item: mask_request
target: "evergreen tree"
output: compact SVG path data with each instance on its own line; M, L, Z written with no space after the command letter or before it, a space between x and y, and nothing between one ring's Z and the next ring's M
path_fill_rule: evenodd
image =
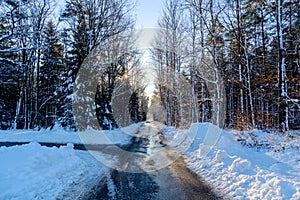
M142 120L140 120L139 105L139 99L138 94L139 93L135 92L131 95L129 103L129 109L130 115L132 120L136 123Z
M44 50L42 53L42 60L40 72L41 101L44 102L40 105L39 112L39 117L36 119L40 126L47 128L53 126L58 120L58 109L60 109L59 104L59 100L58 96L62 81L60 76L63 72L64 67L62 62L62 58L63 48L60 42L59 34L54 23L51 19L47 24L47 25L44 31L44 40L43 44L44 46Z

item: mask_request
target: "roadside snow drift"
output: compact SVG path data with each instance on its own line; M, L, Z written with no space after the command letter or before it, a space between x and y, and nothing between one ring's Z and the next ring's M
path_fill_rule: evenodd
M250 148L236 141L233 134L223 130L209 123L202 124L193 124L189 130L184 131L180 131L173 129L165 129L164 133L167 139L170 140L170 145L179 149L187 157L190 168L219 189L235 199L292 199L296 200L300 199L300 137L297 135L290 139L284 136L274 136L270 134L258 132L255 138L251 137L245 138L246 144L255 140L258 146ZM270 145L265 145L265 141L269 141ZM268 146L273 146L273 148L264 148ZM240 139L240 134L235 136Z
M99 178L104 167L96 160L86 152L76 152L73 148L72 144L59 148L55 147L51 148L41 146L37 142L24 145L11 147L0 147L0 158L1 162L0 169L0 175L1 179L0 184L0 199L71 199L75 197L79 197L83 193L90 190Z
M76 132L66 131L61 128L56 128L52 130L43 130L39 131L27 130L22 130L0 131L0 142L35 142L56 143L65 144L69 143L78 144L128 144L132 138L131 136L135 134L138 130L141 124L133 124L129 126L119 129L112 130L108 131L101 131L92 129L81 132Z
M62 129L35 131L24 130L10 131L0 131L0 142L31 142L28 144L9 147L0 147L0 199L79 199L88 194L108 169L105 165L98 160L92 155L92 151L82 151L74 150L73 144L116 144L121 145L128 144L132 138L132 135L137 132L141 124L135 124L124 128L111 131L100 131L88 130L84 132L67 132ZM58 147L46 147L42 146L37 142L67 144L66 146Z

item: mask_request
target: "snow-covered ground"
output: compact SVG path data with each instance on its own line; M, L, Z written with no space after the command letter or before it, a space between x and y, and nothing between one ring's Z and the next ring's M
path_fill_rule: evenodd
M101 132L92 130L80 133L66 132L61 129L37 131L0 131L0 142L31 142L28 144L9 147L0 147L0 199L74 199L86 194L99 180L103 174L107 174L108 168L105 166L87 151L82 151L74 150L73 144L83 143L94 144L126 144L130 141L131 137L138 129L139 125L132 125L121 130L107 131ZM68 144L59 148L53 147L51 148L42 146L37 142L50 142Z
M27 130L3 131L0 130L0 142L34 142L61 143L68 144L66 143L81 144L81 143L88 144L125 144L129 142L131 138L130 136L137 132L141 124L133 124L133 125L120 129L109 131L101 131L89 130L82 132L76 132L66 131L63 129L58 127L51 130L43 130L39 131Z
M189 130L180 130L165 128L163 132L166 138L170 141L170 145L179 149L187 158L189 167L204 178L218 189L236 199L289 199L300 200L300 133L296 131L288 134L272 133L268 133L260 131L244 132L233 131L231 132L223 130L209 123L203 124L193 124Z
M105 168L87 152L79 151L75 151L71 144L60 148L54 147L50 148L41 146L37 143L33 142L29 144L18 146L0 148L0 158L1 162L0 169L0 175L1 179L0 184L0 199L71 199L79 196L91 189L92 187L104 172Z
M180 150L186 157L190 168L220 190L236 199L300 199L300 135L297 131L286 134L274 133L268 133L261 131L243 132L222 130L211 124L193 124L189 130L179 130L161 127L166 138L170 141L169 145ZM108 174L109 169L91 155L90 152L74 150L73 145L79 143L98 144L102 143L109 144L126 144L131 140L130 136L138 130L139 126L134 125L121 130L98 132L92 130L80 133L66 132L61 129L37 131L0 131L0 142L32 142L24 145L9 147L0 147L0 199L74 199L86 194L99 180L103 175ZM68 144L67 146L50 148L42 146L36 142L52 142Z

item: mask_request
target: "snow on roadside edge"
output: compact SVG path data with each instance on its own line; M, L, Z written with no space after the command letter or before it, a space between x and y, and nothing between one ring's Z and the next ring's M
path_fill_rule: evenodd
M70 194L70 198L75 194L76 188L81 190L84 188L88 189L92 185L91 179L95 180L96 177L102 169L102 166L94 158L90 157L88 153L78 152L73 149L73 145L71 144L59 148L55 147L50 148L41 146L40 144L34 142L24 145L9 147L0 147L0 160L5 161L0 164L0 175L1 179L0 186L0 199L54 199L60 197L66 193L67 188L73 188L73 194ZM83 161L82 157L83 155L85 158Z
M220 134L215 144L210 146L204 145L209 129L215 130L219 128L207 123L201 124L193 124L189 130L180 130L165 128L164 133L165 137L170 141L171 146L175 144L181 144L192 136L193 140L189 142L189 148L180 148L181 152L188 158L189 167L194 171L203 177L209 182L235 199L300 199L300 159L299 148L289 148L279 152L259 151L255 148L251 148L244 146L235 140L233 134L220 129ZM296 145L288 145L291 146L298 146Z
M0 159L1 163L0 168L0 199L76 199L90 190L105 173L106 167L91 155L90 152L74 150L72 143L81 143L82 141L78 133L71 132L67 132L63 130L44 130L42 131L0 131L0 141L31 142L28 144L9 147L0 147ZM104 131L105 137L110 143L123 145L129 143L133 134L137 132L141 124L136 125L134 124L125 128L111 131ZM40 145L36 142L45 142L68 143L67 146L49 148ZM102 136L96 131L89 130L83 133L93 139ZM96 142L103 144L108 143L101 141L101 137ZM89 140L94 143L95 140Z

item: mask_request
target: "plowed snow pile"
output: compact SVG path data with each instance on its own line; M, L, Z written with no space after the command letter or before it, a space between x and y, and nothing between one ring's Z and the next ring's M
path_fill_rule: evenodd
M166 138L170 141L170 145L179 149L188 159L188 163L191 169L203 177L209 182L235 199L300 199L300 138L299 133L295 132L287 134L273 133L268 133L260 131L244 132L228 132L208 123L202 124L193 124L189 130L181 131L175 129L165 128L163 131Z

